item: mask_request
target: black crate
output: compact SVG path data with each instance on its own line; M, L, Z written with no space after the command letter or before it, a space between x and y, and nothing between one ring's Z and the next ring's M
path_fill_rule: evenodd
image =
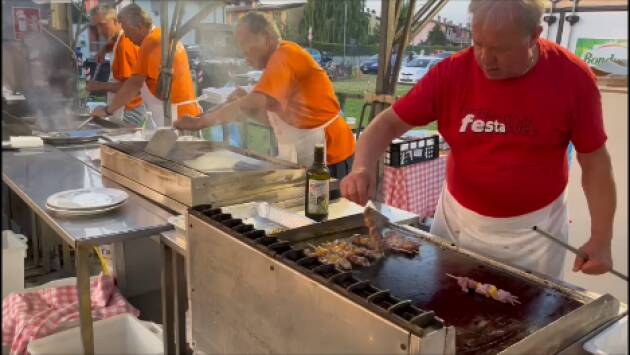
M391 143L386 152L384 160L385 165L393 167L401 167L438 158L439 154L439 136L437 135L420 138L404 138L398 139Z

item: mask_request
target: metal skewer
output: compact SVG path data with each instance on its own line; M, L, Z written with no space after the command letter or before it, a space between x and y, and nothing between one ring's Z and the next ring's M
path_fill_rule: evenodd
M515 298L510 301L506 302L508 303L515 304L521 304L521 303L516 296L512 295ZM460 277L458 277L448 273L445 273L446 276L453 278L459 281ZM501 302L505 303L505 302L498 299L495 299L493 296L492 298L494 299ZM481 282L474 280L472 280L480 284L481 284ZM498 288L494 285L490 285L496 288L498 291ZM506 291L504 290L504 292L508 292ZM487 295L486 295L487 297L489 296Z
M562 246L576 255L581 257L586 260L588 260L588 255L568 244L556 238L552 235L540 229L535 225L532 229L542 235L556 243ZM628 281L628 277L618 271L611 269L609 272L627 282Z

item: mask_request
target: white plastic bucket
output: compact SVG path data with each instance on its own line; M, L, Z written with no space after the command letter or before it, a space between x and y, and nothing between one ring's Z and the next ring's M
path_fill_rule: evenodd
M94 346L96 355L102 355L163 354L162 329L155 323L143 322L129 314L122 314L110 318L94 322ZM82 342L79 327L76 327L32 341L28 346L27 351L32 355L71 354L83 354Z
M9 230L4 230L2 233L2 295L3 300L10 293L22 291L24 288L24 268L25 270L24 260L26 256L27 246L27 238L20 234L16 234Z

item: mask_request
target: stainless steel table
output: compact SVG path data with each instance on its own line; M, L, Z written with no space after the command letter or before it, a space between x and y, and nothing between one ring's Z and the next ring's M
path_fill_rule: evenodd
M2 181L30 207L32 211L60 235L63 241L75 249L81 333L85 354L94 354L94 343L91 312L88 258L90 251L93 246L137 238L148 237L174 228L166 221L172 214L128 190L129 198L126 204L120 208L102 215L74 217L66 217L57 215L48 211L45 206L47 198L54 193L65 190L92 187L111 187L126 190L125 188L110 180L101 176L95 165L91 165L65 152L50 146L39 148L25 149L15 152L2 151Z

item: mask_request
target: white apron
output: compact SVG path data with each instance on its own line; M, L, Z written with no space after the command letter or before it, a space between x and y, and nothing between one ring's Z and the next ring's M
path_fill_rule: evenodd
M146 111L152 112L152 117L157 127L164 127L164 102L152 94L145 82L142 87L140 93L146 107ZM171 103L170 107L171 111L171 118L173 122L178 118L177 113L177 107Z
M117 81L113 76L113 64L116 59L116 52L119 42L123 35L122 30L118 35L118 36L114 44L112 54L113 52L112 60L110 68L110 72L109 81ZM124 110L126 106L123 106L113 112L112 117L119 120L122 119L123 113L124 115ZM108 106L113 100L116 94L108 91L106 95L107 102Z
M550 204L536 211L519 216L507 218L497 218L482 216L460 205L450 193L445 183L437 205L433 223L431 227L431 234L445 238L463 248L510 265L519 267L526 270L537 272L558 280L563 280L563 271L566 252L564 248L533 231L531 227L536 226L567 243L569 228L566 201L566 191Z
M327 127L340 117L339 113L334 117L322 125L311 129L303 129L297 128L287 123L276 114L272 112L268 112L268 116L270 124L275 134L278 146L278 158L284 160L293 162L305 167L309 167L313 164L314 158L314 149L316 144L323 144L324 148L324 156L326 156L325 128Z

